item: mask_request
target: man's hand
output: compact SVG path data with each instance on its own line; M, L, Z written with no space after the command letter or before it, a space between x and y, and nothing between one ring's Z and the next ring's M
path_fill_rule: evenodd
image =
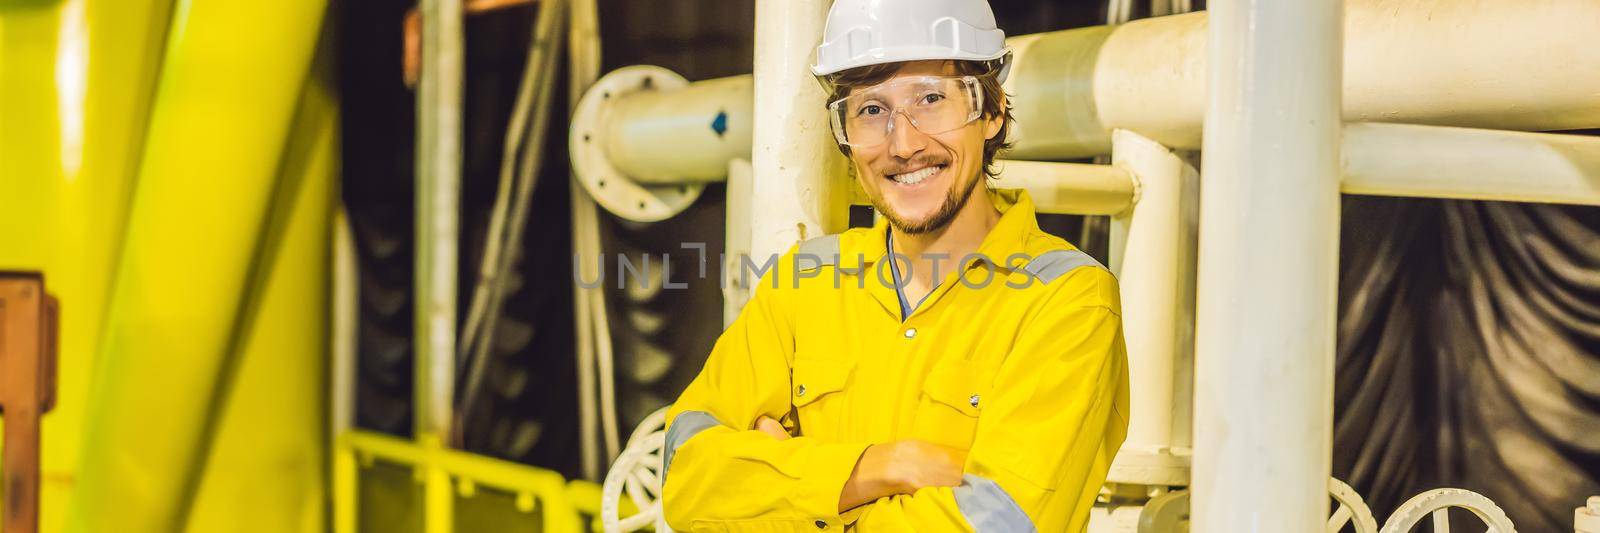
M966 452L956 449L917 440L902 440L869 446L858 461L841 494L839 510L841 512L879 498L899 494L912 494L924 487L959 486L963 474ZM762 415L755 423L755 429L781 441L792 438L779 421Z
M869 446L858 461L841 494L839 506L840 512L883 497L898 494L912 494L923 487L956 486L961 483L966 455L964 451L916 440L903 440Z
M781 441L791 438L781 423L776 420L766 416L760 416L755 425L755 429L767 434Z

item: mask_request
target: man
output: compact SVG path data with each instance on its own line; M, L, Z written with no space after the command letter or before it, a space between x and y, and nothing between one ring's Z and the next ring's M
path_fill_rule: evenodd
M839 0L833 5L814 71L832 93L828 104L836 141L853 162L855 178L881 216L875 226L806 241L785 255L760 283L751 301L717 342L703 370L671 409L665 449L664 508L669 526L685 531L1084 531L1091 506L1127 429L1128 385L1117 285L1111 274L1081 251L1038 228L1032 202L1023 190L991 190L984 181L1005 139L1010 113L1001 85L1011 58L984 0Z

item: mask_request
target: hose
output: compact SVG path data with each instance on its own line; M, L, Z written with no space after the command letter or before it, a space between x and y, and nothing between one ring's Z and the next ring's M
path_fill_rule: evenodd
M561 10L565 6L558 0L541 1L530 43L528 57L514 110L503 161L509 162L518 155L516 145L521 143L522 131L530 114L534 122L528 130L528 141L520 154L513 188L502 179L501 193L496 200L496 209L507 203L507 188L515 191L509 227L502 212L498 221L491 216L490 239L486 246L485 261L492 255L495 262L484 267L474 298L472 313L480 317L475 320L470 316L463 344L467 380L464 387L454 432L456 445L462 445L464 421L475 406L488 364L493 335L505 296L507 273L513 268L521 249L521 238L538 175L549 118L548 107L554 92L556 53L563 42L556 38L564 21ZM505 171L510 165L502 165L502 178L508 175Z
M596 361L600 359L611 360L606 304L601 289L586 289L574 283L578 353L579 403L583 476L594 481L600 480L600 444L596 429L599 424L596 401ZM601 55L598 31L598 7L595 0L574 0L570 12L569 46L570 70L569 105L575 106L585 92L598 79ZM598 226L599 220L594 201L575 180L571 186L574 248L580 258L599 257L601 247ZM613 443L606 457L616 457ZM597 346L597 338L606 340L603 346ZM615 421L614 412L605 419ZM603 265L597 264L596 269L602 269ZM601 366L610 369L610 363Z

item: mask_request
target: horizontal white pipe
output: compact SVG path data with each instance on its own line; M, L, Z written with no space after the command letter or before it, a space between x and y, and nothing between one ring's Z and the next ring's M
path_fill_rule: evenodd
M639 91L616 99L605 113L600 133L610 159L615 168L634 180L646 184L722 181L728 169L728 160L750 158L754 106L751 76L736 76L693 83L681 89L665 91Z
M1600 47L1590 46L1593 28L1600 27L1600 3L1592 0L1545 0L1535 3L1483 3L1458 0L1351 0L1347 8L1343 89L1345 121L1429 124L1524 131L1552 131L1600 127ZM1129 129L1175 149L1199 149L1205 98L1207 12L1143 19L1116 26L1098 26L1009 38L1016 62L1006 85L1015 109L1013 158L1036 160L1074 159L1110 153L1112 129ZM754 111L750 75L694 83L680 90L634 92L615 99L606 115L607 131L599 132L616 167L641 183L675 183L719 180L730 158L748 157ZM803 72L794 75L801 90L814 91L815 83ZM726 112L726 132L718 136L711 127L717 115Z
M1600 127L1600 50L1588 42L1593 28L1600 27L1600 2L1589 0L1544 0L1534 3L1483 3L1460 0L1349 0L1345 25L1343 88L1344 121L1412 123L1528 131L1550 131ZM1118 26L1102 26L1015 37L1007 41L1015 50L1015 66L1006 86L1015 107L1014 147L1006 157L1033 160L1059 160L1109 154L1112 129L1127 129L1176 149L1199 149L1205 101L1206 34L1208 12L1138 20ZM751 75L692 83L686 88L628 92L607 102L596 134L616 172L642 185L659 188L722 180L730 158L752 157L760 177L765 157L751 151L755 111ZM802 62L769 71L785 83L783 90L806 93L805 100L820 107L820 94ZM764 116L777 113L810 147L817 136L826 137L826 123L819 118L802 120L782 107L760 106ZM791 28L778 32L797 43L805 40ZM1439 187L1428 195L1457 196L1450 187ZM716 132L717 115L726 113L722 134ZM806 167L799 160L775 168ZM1082 212L1077 206L1060 205L1065 212ZM805 217L817 223L819 211Z
M1431 124L1525 131L1551 131L1600 127L1600 48L1592 44L1595 28L1600 28L1600 2L1589 0L1543 0L1536 2L1485 2L1458 0L1350 0L1346 8L1343 87L1343 118L1348 121ZM1206 11L1188 14L1144 19L1113 27L1099 26L1010 38L1016 62L1006 90L1015 97L1017 146L1010 156L1022 159L1070 159L1107 153L1113 128L1133 130L1175 149L1199 148L1206 97Z
M1002 160L997 163L999 173L993 181L994 185L1001 188L1021 188L1029 191L1038 211L1057 214L1112 215L1127 211L1134 201L1135 187L1131 174L1123 168L1107 165Z
M1595 205L1600 205L1600 137L1390 124L1347 124L1344 131L1342 192L1348 194L1469 199Z

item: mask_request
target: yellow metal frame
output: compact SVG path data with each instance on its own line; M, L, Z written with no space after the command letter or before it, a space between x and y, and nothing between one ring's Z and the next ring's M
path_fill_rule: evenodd
M542 507L542 529L547 533L601 532L599 515L601 485L584 480L568 480L554 471L447 448L434 439L407 440L388 435L352 429L337 437L333 461L334 533L356 533L359 529L359 482L361 469L370 466L377 460L415 468L419 482L424 484L424 533L450 533L453 529L453 495L472 496L480 485L517 494L517 507L524 512L533 512L536 507ZM637 512L631 501L623 501L621 512L624 516ZM585 528L582 515L594 517Z

